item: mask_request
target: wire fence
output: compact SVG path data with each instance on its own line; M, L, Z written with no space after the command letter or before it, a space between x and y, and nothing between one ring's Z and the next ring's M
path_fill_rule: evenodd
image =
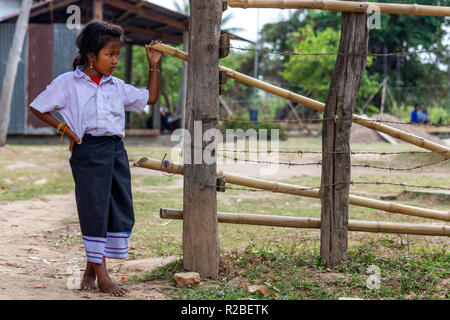
M424 151L410 151L388 152L383 152L361 151L350 151L348 152L344 151L340 152L334 151L335 152L321 151L317 151L299 150L301 149L295 150L251 150L229 149L220 149L217 151L222 152L247 153L264 154L278 153L279 154L295 154L301 157L305 154L350 154L351 156L364 155L373 155L384 156L412 154L434 154L434 152Z
M250 124L261 123L297 123L312 122L335 121L333 122L342 121L350 121L349 119L333 118L303 118L299 119L277 120L261 120L255 121L232 119L228 119L220 118L219 121L227 122L244 123ZM377 119L365 119L363 120L378 123L395 124L418 127L419 128L423 128L427 126L438 127L450 127L450 124L436 123L426 123L420 124L408 122L396 121Z
M339 186L364 185L372 185L383 186L387 185L392 186L399 186L405 188L436 189L434 190L449 191L450 187L442 186L418 185L402 183L396 183L380 181L352 181L346 182L338 183L323 185L315 187L310 187L296 186L295 188L291 188L283 186L278 186L277 189L265 190L267 189L245 188L230 186L216 185L208 186L213 188L222 189L239 190L243 191L256 192L264 192L285 193L297 191L320 190L320 188L327 188Z
M264 54L288 55L303 56L333 56L337 55L342 56L355 56L353 57L369 56L378 58L379 57L397 57L413 55L427 53L431 53L435 54L440 53L450 53L450 50L427 50L409 51L405 51L389 53L372 53L368 52L364 53L358 53L336 52L330 52L316 53L306 52L284 51L277 51L266 49L247 48L232 46L229 47L232 49L244 51L260 52Z
M285 165L290 167L301 166L311 166L313 165L318 166L322 166L322 161L300 163L288 161L281 161L279 162L275 161L271 161L248 159L240 159L236 157L232 157L222 154L218 155L226 159L230 159L236 162L240 161L241 162L246 162L262 164L277 165ZM445 157L439 160L429 163L418 165L411 167L406 168L402 168L387 166L389 167L369 164L351 164L352 167L362 167L364 168L375 169L393 171L409 171L421 169L439 164L446 163L449 158Z

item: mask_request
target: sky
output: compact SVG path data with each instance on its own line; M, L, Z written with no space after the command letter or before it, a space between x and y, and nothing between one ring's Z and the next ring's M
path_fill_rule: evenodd
M233 17L226 26L229 27L234 27L241 28L244 30L239 32L233 32L237 35L251 41L255 42L257 38L257 30L260 30L264 24L281 20L288 17L290 11L294 11L296 10L266 9L245 9L228 7L228 8L224 13L224 17L232 12ZM147 0L147 1L172 10L176 10L174 2L181 4L183 0ZM259 13L259 24L258 21L258 11ZM260 28L256 28L258 24Z

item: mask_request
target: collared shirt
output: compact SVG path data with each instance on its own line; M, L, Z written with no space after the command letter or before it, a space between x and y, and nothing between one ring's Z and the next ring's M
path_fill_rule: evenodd
M125 138L125 111L141 113L147 104L149 97L149 93L147 89L140 89L128 84L125 84L123 80L112 76L103 76L98 86L89 76L82 71L84 67L78 65L76 70L62 74L53 80L47 87L47 88L29 105L42 113L54 111L58 111L71 129L81 140L85 133L88 133L95 136L107 136L118 135Z

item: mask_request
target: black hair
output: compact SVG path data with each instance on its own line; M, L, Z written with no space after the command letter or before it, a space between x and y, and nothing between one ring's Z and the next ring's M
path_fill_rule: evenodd
M114 41L120 42L122 46L124 42L123 36L124 32L120 26L103 21L90 21L83 29L76 39L76 45L79 51L72 63L73 71L79 65L87 66L88 62L88 53L93 53L97 56L100 50L108 43Z

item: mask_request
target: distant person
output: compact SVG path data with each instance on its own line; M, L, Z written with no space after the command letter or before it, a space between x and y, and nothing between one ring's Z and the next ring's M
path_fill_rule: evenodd
M414 109L411 113L411 123L419 123L419 114L420 108L419 104L415 104Z
M427 109L425 108L423 108L421 112L418 116L418 119L419 123L423 123L425 124L429 123L428 115L427 113Z

